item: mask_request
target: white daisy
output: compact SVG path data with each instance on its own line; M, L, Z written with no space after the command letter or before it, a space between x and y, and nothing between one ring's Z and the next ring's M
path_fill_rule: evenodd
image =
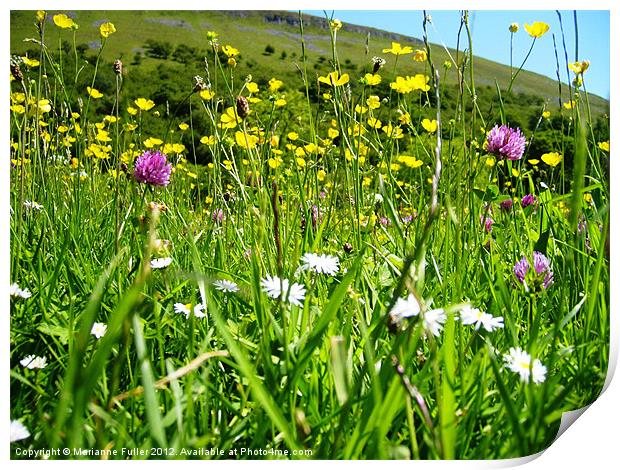
M42 369L46 367L47 361L45 357L41 357L30 355L20 361L21 365L29 369Z
M435 336L439 336L445 322L447 318L444 310L440 308L441 309L436 309L427 311L423 313L423 320L424 328L429 331Z
M334 256L324 254L320 255L313 253L306 253L301 259L302 264L301 267L302 270L312 270L319 274L326 274L334 276L339 272L339 259Z
M547 368L537 359L532 360L531 356L520 348L510 348L509 354L504 355L504 360L508 368L519 375L523 382L528 383L530 379L530 366L531 368L531 375L534 383L541 383L545 381L547 370Z
M405 299L399 298L390 312L390 315L397 318L404 318L418 315L420 312L420 306L416 298L413 294L409 294L409 296Z
M277 276L273 276L267 275L267 277L261 280L261 285L265 293L271 298L279 298L284 301L301 307L305 298L306 289L303 285L296 283L290 284L289 279L281 279Z
M165 268L168 266L172 263L172 258L168 257L163 257L165 258L158 258L151 260L150 265L152 269L160 269Z
M474 325L475 330L479 329L481 324L486 331L491 332L495 329L503 328L503 317L494 317L490 314L483 311L477 308L473 308L469 305L461 309L460 314L461 322L465 325Z
M43 205L40 204L34 201L25 200L23 203L24 207L25 207L28 209L32 209L39 210L39 211L43 209Z
M32 296L31 292L26 288L27 289L21 289L17 283L13 283L10 285L9 292L11 297L18 297L26 299Z
M177 313L181 313L185 315L187 319L188 318L191 312L190 307L191 309L191 304L175 303L174 306L174 311Z
M30 433L26 427L18 420L12 420L10 424L10 442L13 442L25 439L29 437Z
M92 327L91 330L91 334L93 334L96 338L100 338L106 333L107 329L107 325L103 323L97 322L95 322Z
M214 287L218 290L223 292L230 293L235 293L239 291L240 290L238 286L235 282L229 280L223 279L219 280L217 280L213 282Z
M206 317L205 306L201 303L200 303L194 306L193 310L194 316L198 318L202 318Z

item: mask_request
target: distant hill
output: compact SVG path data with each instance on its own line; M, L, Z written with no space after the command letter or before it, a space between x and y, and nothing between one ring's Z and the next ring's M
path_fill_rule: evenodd
M99 46L98 26L105 21L112 21L118 31L109 39L103 54L104 59L110 61L120 57L129 68L133 63L147 69L161 63L162 59L148 57L148 40L168 43L174 48L184 44L186 52L206 50L208 46L205 33L210 30L217 31L221 44L230 44L241 50L240 71L248 71L258 77L262 74L299 81L298 63L301 55L299 17L296 13L278 11L66 11L79 24L77 43L94 53ZM338 34L338 56L343 68L353 75L361 76L368 69L372 56L381 55L390 61L383 74L390 79L394 58L382 53L382 48L389 47L391 40L418 48L423 44L420 39L358 25L345 24ZM332 54L326 18L303 15L304 37L309 64L321 75L328 71ZM538 96L548 101L551 108L558 106L558 82L538 74L523 70L513 88L514 93ZM34 11L11 11L11 53L21 53L36 46L23 40L35 36ZM475 63L475 86L489 86L495 89L496 81L503 90L511 78L508 66L477 57ZM72 33L55 27L51 18L55 11L49 11L46 32L46 44L51 48L58 44L58 37L71 42ZM426 65L411 61L411 55L399 58L397 74L423 73ZM608 114L609 101L590 94L590 104L595 115ZM432 45L431 50L434 62L439 67L449 57L441 45ZM457 73L454 66L445 76L447 83L456 83ZM563 100L568 100L567 88L563 87ZM450 54L456 57L456 51L449 50ZM196 53L195 61L200 62L200 57Z

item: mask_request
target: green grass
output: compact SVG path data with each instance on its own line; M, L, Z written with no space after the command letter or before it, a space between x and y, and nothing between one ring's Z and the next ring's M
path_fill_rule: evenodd
M26 80L12 80L11 143L11 280L33 295L11 297L11 419L23 422L31 436L10 445L13 458L23 458L21 451L65 447L113 451L109 458L491 459L516 457L541 451L554 439L563 412L590 404L601 390L607 370L609 346L609 154L592 119L594 98L578 90L575 108L555 110L564 126L544 151L575 155L555 167L530 161L542 157L527 146L523 158L508 163L483 150L487 132L506 115L504 106L475 110L471 97L488 77L508 86L499 65L469 58L454 102L463 106L442 106L444 79L429 78L430 90L403 94L389 88L394 58L381 70L385 87L323 85L317 97L313 44L335 63L319 69L323 76L349 58L366 70L363 34L339 30L336 36L311 24L298 29L263 25L257 12L233 21L227 13L174 13L197 30L204 22L258 64L252 75L260 90L250 96L242 65L234 69L206 50L208 68L201 71L216 96L208 101L187 89L172 112L161 102L132 116L126 109L139 97L150 98L130 70L109 80L105 99L90 99L73 75L72 50L58 58L56 26L48 24L39 67L23 68ZM78 12L77 44L94 40L94 21L111 19L118 30L101 45L101 60L84 69L82 81L98 84L107 60L128 55L151 34L170 40L186 30L145 20L169 13L141 12L140 29L128 12ZM286 105L275 106L280 95L265 85L272 76L284 78L293 60L278 61L261 55L265 45L249 38L250 28L273 28L287 38L276 47L297 50L299 88L286 84ZM135 158L147 148L147 136L160 138L174 170L166 187L142 185L134 179ZM514 263L536 251L547 254L554 274L554 283L544 290L530 268L528 291L513 274ZM507 367L503 356L519 346L547 368L543 381L524 381ZM504 327L490 332L466 324L457 316L467 304L504 318ZM217 126L229 105L240 95L262 99L249 105L252 112L232 128ZM336 256L340 266L334 276L300 269L305 252ZM31 12L12 12L12 48L21 37L35 37ZM272 299L263 285L268 275L290 280L290 290ZM443 57L434 49L419 71L442 70ZM421 311L407 318L394 316L406 299L419 304ZM402 138L367 123L370 115L403 131ZM45 368L26 368L19 362L31 354L48 359ZM362 114L356 106L377 93L382 106ZM537 87L525 71L517 77L513 90ZM226 293L214 288L214 280L234 281L240 291ZM425 324L441 308L445 317L434 333ZM422 117L438 120L438 131L428 133L420 124ZM151 260L171 256L170 266L151 269ZM494 99L499 103L515 99L500 86ZM90 333L95 322L108 325L101 339ZM535 195L537 204L523 208L519 202L526 193ZM298 306L286 299L303 286L305 293ZM510 197L516 201L512 210L502 210L499 204ZM36 113L37 101L47 98L51 107ZM197 303L203 303L205 316L192 314ZM395 70L396 75L412 74L410 65ZM484 230L484 218L493 217L492 231ZM364 73L349 70L351 85ZM199 142L202 136L214 136L212 145ZM413 121L398 121L406 111ZM211 48L200 35L200 47Z

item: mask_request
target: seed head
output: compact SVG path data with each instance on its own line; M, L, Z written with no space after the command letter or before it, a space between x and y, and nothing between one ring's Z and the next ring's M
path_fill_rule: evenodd
M236 102L237 115L242 119L243 119L249 115L250 109L249 104L247 100L244 96L238 96Z

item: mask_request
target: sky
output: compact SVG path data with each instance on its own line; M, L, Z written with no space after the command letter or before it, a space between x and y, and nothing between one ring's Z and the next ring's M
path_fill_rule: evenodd
M525 65L525 69L556 79L556 66L553 39L554 34L560 60L561 80L566 82L567 78L560 23L556 12L552 10L528 11L484 11L470 11L470 26L472 31L474 54L481 57L508 65L510 61L510 34L507 27L515 21L520 27L513 39L513 65L520 65L531 45L532 39L523 28L523 24L541 20L550 25L550 31L537 40L532 52ZM608 10L577 10L578 36L578 60L590 60L590 67L584 77L587 90L609 100L610 92L610 16ZM328 15L347 23L369 26L418 38L423 36L422 22L423 16L422 11L377 11L327 10ZM433 25L428 27L429 42L455 48L457 41L457 35L460 23L460 12L455 10L429 11ZM560 11L569 61L575 61L575 35L573 11ZM324 11L306 10L310 15L325 16ZM462 32L461 47L466 41L466 35Z

